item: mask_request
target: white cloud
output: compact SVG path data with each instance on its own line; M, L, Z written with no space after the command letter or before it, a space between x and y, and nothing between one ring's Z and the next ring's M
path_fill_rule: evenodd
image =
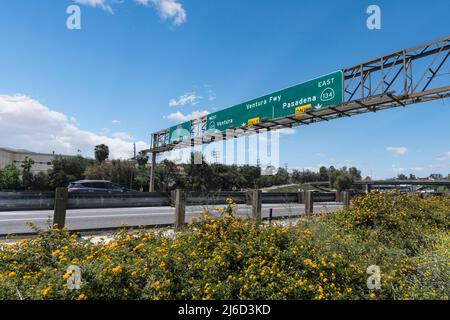
M412 171L423 171L427 168L423 167L419 166L420 167L413 167L409 169Z
M187 19L186 11L184 10L183 5L176 0L135 0L135 2L142 5L147 6L151 4L155 7L163 20L172 19L175 26L176 25L180 25L184 23Z
M202 100L202 97L197 95L196 92L190 92L181 96L177 99L174 98L169 101L169 106L174 107L179 106L183 106L187 104L196 105L201 98Z
M406 147L387 147L386 150L387 151L394 155L398 156L406 154L408 150Z
M442 161L449 160L450 158L450 151L442 155L441 155L435 159L438 159L436 160Z
M111 5L108 4L108 0L75 0L75 3L83 5L87 5L95 8L97 7L102 9L111 13L113 13L113 9L112 9Z
M129 134L131 133L125 132L115 132L111 134L111 137L114 138L128 141L133 140L133 137Z
M205 110L203 111L194 111L190 114L184 115L182 112L178 111L167 116L168 119L177 122L183 122L202 117L208 114L209 114L209 112Z
M80 129L77 125L71 122L69 117L62 113L54 111L45 106L39 102L25 95L0 95L0 146L27 149L38 152L50 152L54 151L61 154L77 154L77 150L81 150L83 155L93 157L94 146L102 143L108 145L110 149L110 158L131 158L133 151L133 144L125 139L125 135L107 136ZM136 142L138 151L148 148L148 144L143 141Z
M119 120L112 120L112 123L115 124L119 124L122 122Z
M178 26L184 23L187 19L187 15L184 9L182 4L177 0L135 0L136 3L144 6L148 6L152 5L156 9L163 20L172 20L174 25ZM118 4L123 3L125 0L74 0L76 4L87 5L96 8L100 8L111 13L114 13L111 3Z

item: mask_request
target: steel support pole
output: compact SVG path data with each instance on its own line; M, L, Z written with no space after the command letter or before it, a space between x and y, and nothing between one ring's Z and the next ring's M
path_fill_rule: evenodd
M59 229L61 229L65 227L66 217L67 203L68 197L68 192L67 188L56 188L55 195L54 210L53 223L53 227L55 227Z
M185 191L180 189L176 189L175 192L175 229L180 230L181 230L184 224L185 224L186 208L186 193Z
M153 192L155 191L154 180L155 176L156 160L156 153L154 152L152 152L152 158L150 170L149 188L149 192Z

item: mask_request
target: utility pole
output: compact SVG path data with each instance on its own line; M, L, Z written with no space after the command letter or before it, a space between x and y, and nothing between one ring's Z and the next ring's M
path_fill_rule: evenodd
M216 151L215 148L212 152L212 156L215 160L216 165L218 163L218 159L219 155L218 151Z
M155 190L154 185L154 181L156 162L156 153L154 149L155 149L157 144L158 134L153 134L152 138L151 147L152 145L151 155L152 153L152 158L150 170L149 185L149 192L154 192Z
M136 143L133 144L134 148L133 146L134 150L133 153L134 155L133 160L136 160Z

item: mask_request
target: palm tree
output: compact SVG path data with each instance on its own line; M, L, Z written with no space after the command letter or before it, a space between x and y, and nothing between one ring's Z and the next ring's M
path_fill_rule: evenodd
M109 156L109 148L108 146L104 144L100 144L95 147L95 158L98 162L103 163Z
M21 166L23 170L24 173L30 173L32 167L35 162L30 158L27 155L24 160L22 162Z

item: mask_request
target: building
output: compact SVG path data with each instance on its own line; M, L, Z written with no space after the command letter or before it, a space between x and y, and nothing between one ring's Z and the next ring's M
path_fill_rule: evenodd
M45 153L38 153L27 150L21 149L14 149L10 148L0 147L0 170L9 164L14 163L20 170L22 161L27 157L33 159L34 163L31 169L31 173L45 172L52 168L51 162L56 156L69 157L74 157L69 155L60 155L52 153L49 154Z

